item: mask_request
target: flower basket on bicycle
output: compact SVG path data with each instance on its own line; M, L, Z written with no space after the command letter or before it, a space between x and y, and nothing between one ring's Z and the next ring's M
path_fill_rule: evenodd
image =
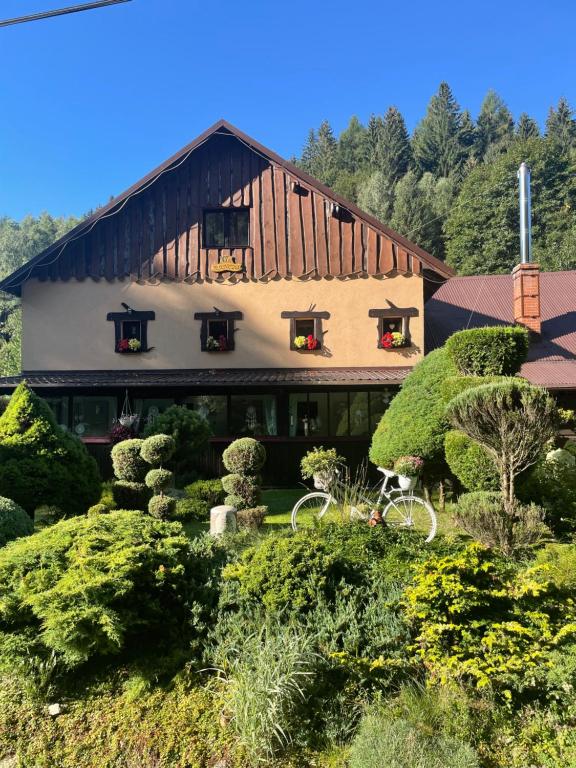
M335 475L334 471L322 471L314 473L313 478L313 483L315 488L319 490L328 490L333 483Z

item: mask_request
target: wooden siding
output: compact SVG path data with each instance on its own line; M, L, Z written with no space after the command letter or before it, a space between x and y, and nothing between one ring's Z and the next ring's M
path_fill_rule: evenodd
M138 280L172 279L182 281L255 279L328 277L421 273L422 265L419 258L357 216L341 208L335 210L332 200L249 148L233 135L215 134L175 169L166 172L152 184L124 202L117 212L95 222L88 232L67 243L58 257L58 250L45 266L35 265L32 274L41 280L98 279L112 280L127 277ZM250 207L250 247L227 249L204 249L202 235L203 212L206 207ZM244 275L220 275L211 270L214 264L229 258L243 264Z

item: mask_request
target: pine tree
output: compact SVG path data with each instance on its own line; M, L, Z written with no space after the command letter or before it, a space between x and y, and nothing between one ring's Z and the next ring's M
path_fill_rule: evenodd
M484 99L477 122L477 132L476 151L479 158L484 158L489 148L493 146L501 149L510 139L513 135L514 129L514 121L508 108L499 95L494 90L489 90Z
M368 165L373 170L378 166L378 162L380 147L380 143L382 138L384 122L382 117L372 114L369 119L366 131L366 150Z
M538 125L535 120L531 118L528 114L524 112L520 115L516 129L516 135L518 139L523 140L539 137L540 133Z
M317 162L318 154L318 140L314 129L310 129L307 141L304 146L299 164L306 172L313 174Z
M567 151L574 146L576 135L576 124L573 116L574 113L566 99L562 97L559 101L557 109L551 107L549 113L546 123L546 137L548 138L560 147L562 151Z
M411 161L411 150L408 132L402 115L397 108L392 106L388 108L383 121L382 131L377 160L378 169L382 172L388 181L394 183L407 172Z
M366 130L357 117L353 116L350 120L348 126L340 135L338 143L338 170L353 174L357 173L366 167L367 161L367 151Z
M325 184L330 185L334 183L337 173L337 142L335 138L331 127L328 121L323 121L317 133L317 148L318 152L316 157L312 174Z
M433 96L429 102L426 115L417 127L412 140L412 147L416 163L421 172L429 171L436 176L447 176L459 168L466 156L466 150L462 143L462 137L460 133L462 126L462 118L459 107L448 84L443 82L440 86L437 94Z

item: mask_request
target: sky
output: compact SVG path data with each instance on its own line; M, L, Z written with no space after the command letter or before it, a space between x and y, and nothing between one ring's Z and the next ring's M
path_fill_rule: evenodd
M256 0L136 0L122 5L0 29L0 215L20 219L28 214L80 215L119 194L222 117L287 159L300 153L310 128L328 119L338 134L355 114L365 123L371 113L383 114L389 105L398 106L411 131L424 114L427 102L442 80L448 81L459 103L476 116L487 89L496 89L516 117L525 110L543 125L549 108L563 95L576 107L576 4L573 0L454 2L363 0L290 0L283 2ZM1 0L0 20L75 4L81 0Z

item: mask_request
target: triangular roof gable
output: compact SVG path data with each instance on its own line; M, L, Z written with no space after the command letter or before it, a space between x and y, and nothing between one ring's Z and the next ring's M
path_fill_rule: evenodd
M131 199L147 190L162 177L179 167L199 148L213 136L224 133L233 135L244 145L274 166L281 168L291 177L366 224L401 249L406 250L420 262L423 268L431 270L443 277L449 278L455 273L446 264L396 232L385 226L375 218L345 199L292 163L284 159L247 135L225 120L219 120L186 146L129 188L83 221L50 246L0 282L0 290L19 295L22 284L32 277L35 268L52 266L58 261L68 245L90 233L97 223L119 213Z

